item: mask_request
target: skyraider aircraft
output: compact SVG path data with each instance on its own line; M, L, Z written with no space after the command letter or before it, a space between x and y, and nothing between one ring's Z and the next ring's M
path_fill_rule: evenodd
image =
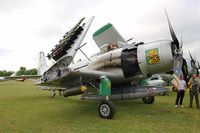
M151 104L154 102L154 95L166 92L166 89L162 87L148 86L144 86L140 85L141 81L149 77L153 74L172 71L174 65L177 75L182 66L182 47L178 46L180 45L169 20L168 15L167 18L172 40L162 40L145 43L140 43L128 44L122 36L118 32L113 25L109 23L102 27L93 34L93 39L98 46L100 51L91 57L73 64L73 59L77 51L81 49L82 45L81 44L94 18L93 16L86 22L84 22L84 18L79 21L69 32L67 32L51 52L46 56L50 59L54 59L56 61L52 66L47 69L45 67L44 54L40 52L40 65L39 70L45 70L41 78L37 80L36 84L42 89L45 89L53 91L58 90L66 97L76 95L83 94L81 99L88 100L96 100L100 101L98 112L100 117L109 119L113 118L115 111L115 107L111 100L143 99L144 103ZM111 80L112 86L111 93L106 100L106 96L100 95L98 91L99 87L99 83L98 81L100 76L106 76ZM82 86L84 85L86 89L81 91Z

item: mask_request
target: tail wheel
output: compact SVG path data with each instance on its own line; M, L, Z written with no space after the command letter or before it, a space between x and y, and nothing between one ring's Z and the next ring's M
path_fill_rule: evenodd
M155 97L153 96L148 96L143 98L143 102L146 104L153 104L155 100Z
M98 112L100 116L100 117L108 119L112 119L114 117L115 113L115 107L112 101L104 100L105 101L101 101L101 103L100 103L98 108Z
M50 98L54 98L56 94L55 90L54 92L53 90L52 93L50 97Z

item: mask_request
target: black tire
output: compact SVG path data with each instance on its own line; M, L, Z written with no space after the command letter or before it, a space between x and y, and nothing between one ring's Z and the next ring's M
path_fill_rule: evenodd
M153 96L148 96L143 98L143 102L146 104L153 104L155 100L155 97Z
M112 101L104 100L105 101L101 101L98 108L98 112L100 116L100 117L108 119L112 119L114 117L115 113L115 107Z
M50 97L50 98L54 98L56 94L57 93L53 91L51 96Z

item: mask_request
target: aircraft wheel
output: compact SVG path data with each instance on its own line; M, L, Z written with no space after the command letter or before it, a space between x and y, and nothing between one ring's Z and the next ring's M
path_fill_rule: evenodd
M98 112L100 116L100 117L108 119L112 119L114 117L115 113L115 107L112 101L104 100L105 101L101 101L101 103L100 103L98 108Z
M50 98L54 98L56 94L56 92L54 91L52 91L52 96L51 94Z
M160 94L162 96L166 96L167 94L168 93L164 92Z
M155 97L153 96L148 96L143 98L143 102L146 104L153 104L155 99Z

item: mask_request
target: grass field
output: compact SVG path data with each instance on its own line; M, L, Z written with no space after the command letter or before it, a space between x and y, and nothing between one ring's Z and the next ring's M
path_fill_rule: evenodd
M113 132L115 133L128 132L132 133L136 132L143 133L169 132L184 133L195 133L200 132L200 110L193 108L174 108L175 93L169 92L169 96L157 96L155 103L151 105L143 104L142 100L117 101L113 103L116 105L117 111L114 119L110 120L100 118L97 113L98 102L88 101L83 101L79 100L79 96L65 98L57 96L53 99L49 98L49 92L37 90L36 86L34 86L32 81L28 80L24 82L8 81L4 82L0 82L0 133L11 133L15 132L20 133L38 133L42 132L51 133L86 133L102 132L105 133ZM184 105L188 107L189 99L188 93L187 91L184 101Z

